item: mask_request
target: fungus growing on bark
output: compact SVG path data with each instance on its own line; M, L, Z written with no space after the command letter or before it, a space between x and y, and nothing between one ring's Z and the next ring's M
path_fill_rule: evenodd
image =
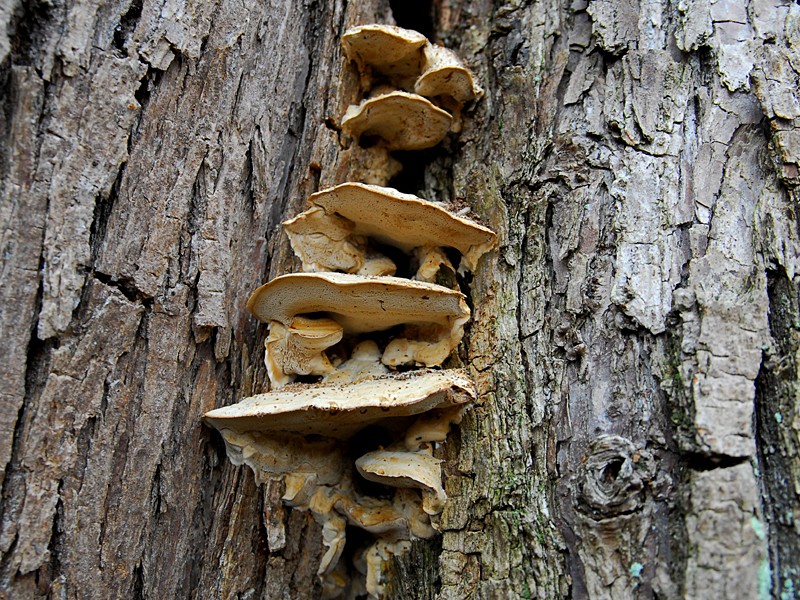
M355 491L352 467L347 464L347 446L357 433L372 425L385 424L388 430L405 427L409 419L433 411L446 415L475 398L473 383L460 370L416 371L365 380L344 385L330 384L298 385L244 399L237 404L213 410L203 416L204 421L221 432L232 462L237 465L246 464L253 469L258 482L277 477L285 477L284 501L291 506L311 512L322 527L325 550L317 573L323 578L326 597L335 597L347 582L336 568L345 545L346 526L355 526L378 536L380 545L366 552L383 556L406 549L405 540L431 537L435 532L429 517L442 508L437 502L442 496L440 472L438 489L433 466L436 460L431 456L423 457L424 451L396 453L408 455L408 460L431 471L416 476L419 482L407 485L388 474L392 487L420 489L423 497L422 506L409 489L400 489L390 498L367 497ZM381 595L380 562L374 557L366 560L366 587L373 596ZM375 478L371 464L384 458L374 452L363 455L364 472Z
M392 277L367 277L338 273L298 273L281 276L258 288L246 304L255 317L271 325L265 360L272 383L276 386L284 385L298 374L326 375L334 371L324 352L327 344L335 343L337 330L347 335L386 331L402 324L405 329L389 342L381 360L384 364L395 367L403 365L439 366L460 341L470 313L462 293L433 284ZM292 325L299 322L298 317L302 318L303 332L293 333ZM320 331L315 330L315 323L320 323ZM280 332L273 336L272 328Z
M427 412L416 419L406 432L404 441L406 449L410 451L416 451L431 442L441 442L445 441L451 425L460 423L463 412L463 406L456 406L452 407L441 407Z
M444 47L429 44L424 48L425 64L424 71L415 83L414 90L417 94L430 98L435 98L438 103L453 115L452 131L458 132L461 128L461 111L465 103L477 99L482 95L483 91L477 83L472 73L455 53Z
M483 93L473 74L454 52L433 44L417 32L393 26L371 24L350 28L341 39L345 56L356 65L362 89L368 98L359 104L348 107L341 124L344 132L357 139L365 148L352 147L345 152L352 157L352 165L362 181L384 185L398 172L402 165L389 154L396 150L419 150L436 146L450 131L459 132L462 126L461 112L465 104L480 97Z
M346 384L297 384L266 393L246 398L236 404L212 410L203 416L204 421L220 430L229 430L240 433L252 432L304 436L315 435L347 441L357 432L368 426L390 418L415 416L429 411L463 404L474 397L474 384L459 370L417 370Z
M474 222L455 215L438 205L412 195L399 192L392 188L349 182L312 194L308 200L311 208L285 223L284 227L295 252L302 260L304 269L308 271L339 271L351 273L361 273L371 261L376 262L379 255L374 251L371 259L368 250L370 241L395 247L406 253L415 253L419 264L416 279L433 282L441 266L454 270L441 248L455 248L462 256L460 269L473 271L480 257L496 245L496 235L490 230Z
M431 202L389 188L348 182L310 196L308 210L283 224L305 272L279 276L256 290L246 304L251 312L270 327L264 356L273 390L206 413L203 420L220 431L233 464L250 466L258 482L281 477L285 483L284 504L310 512L321 527L324 550L318 569L324 598L383 595L383 563L394 555L407 551L411 540L434 536L446 497L436 445L446 439L451 424L459 422L466 403L475 399L474 384L458 370L415 370L399 373L397 367L439 367L459 344L470 312L455 273L474 269L480 257L496 245L496 234ZM454 112L481 93L471 74L452 52L430 45L423 35L392 26L366 25L348 30L342 41L346 56L357 64L365 91L373 96L347 111L341 129L362 143L351 147L343 165L371 181L384 183L401 167L390 151L431 148L458 124L434 102ZM350 582L344 554L348 527L357 527L375 536L374 542L350 555L363 578ZM293 383L298 376L317 377L316 383Z
M364 87L369 89L374 76L384 76L394 82L401 88L410 88L418 76L421 69L422 50L428 43L426 37L418 32L390 25L370 24L351 28L342 37L342 44L346 57L356 63Z
M440 513L447 497L442 485L441 474L441 460L432 456L429 452L423 450L417 451L400 451L380 450L367 453L358 459L355 464L360 475L366 479L377 483L381 483L392 487L421 489L423 499L423 509L427 514L431 515Z
M323 378L323 382L343 384L356 382L371 377L377 377L388 373L389 369L380 362L382 353L377 344L371 340L366 340L354 346L349 359L340 364L332 373Z
M277 321L271 323L268 337L265 343L265 362L270 379L277 385L285 385L291 382L291 375L326 375L333 372L335 368L324 353L326 349L341 341L344 329L334 319L318 318L309 318L297 316L287 325Z
M422 96L401 91L395 91L364 100L361 104L349 106L341 122L343 131L360 140L365 137L375 137L381 139L380 143L388 150L421 150L435 146L443 139L450 129L452 121L452 116Z
M436 45L428 45L424 48L425 64L425 70L416 81L414 89L417 94L427 97L449 97L461 105L467 102L480 97L484 92L477 83L472 73L452 50Z

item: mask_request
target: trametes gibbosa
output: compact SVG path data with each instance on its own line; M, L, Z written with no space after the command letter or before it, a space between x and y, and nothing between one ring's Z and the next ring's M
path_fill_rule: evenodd
M254 291L247 308L270 328L265 344L265 360L271 391L204 414L205 422L221 431L231 462L253 469L258 483L281 477L285 484L284 503L299 510L309 510L321 527L324 550L318 570L325 598L383 595L386 560L409 549L412 540L433 537L447 497L436 449L476 395L473 383L461 369L441 369L443 363L459 347L470 313L458 277L476 268L480 258L497 245L494 232L435 203L383 186L349 182L313 194L308 200L309 209L282 224L304 272L279 276ZM460 131L462 107L482 94L471 73L451 51L434 45L419 33L387 25L366 25L351 29L341 39L346 57L356 65L366 100L349 108L341 123L344 132L356 140L366 135L377 140L367 149L377 165L388 164L392 150L422 150L438 144L450 131ZM373 535L373 542L345 553L347 526L359 528ZM385 184L389 177L382 175L372 179Z

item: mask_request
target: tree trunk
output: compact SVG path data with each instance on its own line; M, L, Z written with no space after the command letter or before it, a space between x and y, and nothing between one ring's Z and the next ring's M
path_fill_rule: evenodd
M800 573L800 539L793 515L800 514L800 382L800 252L798 192L800 153L800 6L788 0L738 2L602 0L491 3L486 1L239 2L190 0L4 0L0 5L0 77L2 84L2 267L0 395L0 598L315 598L322 537L310 515L281 506L281 483L256 487L252 473L226 461L222 439L199 422L203 412L264 390L263 329L243 308L250 291L273 276L298 269L279 223L300 211L310 192L355 178L360 151L337 130L346 106L358 100L357 74L343 59L338 36L353 24L396 21L456 50L478 74L486 94L465 119L464 130L435 149L406 157L395 186L430 199L465 203L501 237L500 249L482 262L469 288L473 317L463 350L481 396L446 444L444 533L391 564L387 596L394 598L793 598Z

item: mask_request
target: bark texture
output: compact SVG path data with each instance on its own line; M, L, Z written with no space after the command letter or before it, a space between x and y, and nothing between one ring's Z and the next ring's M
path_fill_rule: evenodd
M349 25L396 20L456 50L478 73L486 95L466 117L463 132L432 151L400 157L406 168L394 183L404 191L468 206L501 238L500 250L483 262L468 286L474 319L459 355L478 383L481 399L450 437L445 466L448 501L441 538L420 543L389 568L389 598L793 598L800 587L800 460L800 251L798 191L800 180L800 5L788 0L591 0L395 2L380 0L237 3L226 0L1 0L0 10L1 245L0 360L0 598L315 598L320 594L315 574L322 547L319 528L310 516L281 506L282 485L255 486L251 472L229 465L221 439L199 423L201 413L264 389L263 330L243 309L249 293L268 278L298 268L278 223L299 212L310 192L357 177L366 151L340 136L337 121L358 95L357 74L342 58L338 38Z

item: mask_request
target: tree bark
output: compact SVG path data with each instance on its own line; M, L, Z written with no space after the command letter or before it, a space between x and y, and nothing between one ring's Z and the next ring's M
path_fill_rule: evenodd
M262 343L266 332L243 308L250 291L273 276L298 269L279 222L298 213L310 192L356 178L364 150L344 139L337 126L348 104L358 101L358 76L342 57L338 37L353 24L395 21L456 50L477 73L486 94L465 117L464 130L433 150L400 156L405 168L394 185L427 198L466 205L500 236L500 248L480 265L469 286L472 321L460 353L481 395L447 443L444 533L391 563L388 598L792 598L800 581L800 538L793 515L800 514L800 260L800 93L800 6L788 0L721 1L599 0L389 2L385 0L245 3L192 0L6 0L0 4L2 205L0 415L0 598L316 598L321 532L310 515L281 506L281 483L256 487L252 473L226 461L222 439L199 422L202 413L265 389Z

